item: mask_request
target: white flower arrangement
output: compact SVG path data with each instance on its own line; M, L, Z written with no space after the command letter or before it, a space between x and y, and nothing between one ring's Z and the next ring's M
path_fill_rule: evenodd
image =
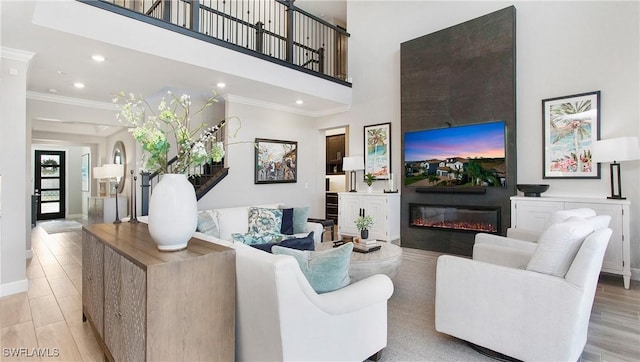
M215 139L214 132L218 130L220 126L205 128L203 123L198 127L191 129L190 121L192 117L198 115L208 107L217 102L215 95L207 99L202 107L195 112L191 112L191 98L187 94L177 97L169 91L170 101L167 103L164 97L155 111L145 99L131 93L127 96L122 91L113 99L114 103L123 102L117 105L120 111L116 118L132 127L129 130L136 141L140 143L146 153L143 157L146 170L161 174L170 173L188 174L196 166L200 166L210 161L220 162L225 153L223 143ZM168 138L172 135L177 146L177 162L169 167L168 153L170 148L170 143ZM152 114L145 119L145 108ZM206 148L207 143L211 145L210 150Z
M360 231L364 230L368 230L374 223L374 221L371 215L367 215L365 216L360 216L353 222L356 224L356 228Z

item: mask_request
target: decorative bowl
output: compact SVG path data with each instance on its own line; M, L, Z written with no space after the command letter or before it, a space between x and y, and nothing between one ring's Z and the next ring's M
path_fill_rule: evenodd
M523 192L525 197L540 197L540 194L548 190L549 186L548 184L517 184L517 189L522 192Z

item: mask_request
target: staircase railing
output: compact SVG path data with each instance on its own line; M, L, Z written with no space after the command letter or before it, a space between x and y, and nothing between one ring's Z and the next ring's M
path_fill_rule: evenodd
M189 180L194 186L198 200L208 192L228 174L228 167L225 166L225 157L219 162L210 162L200 166L192 167L189 171ZM161 174L157 171L152 173L146 172L141 172L141 215L148 215L148 207L151 193L154 185L160 181ZM207 135L213 135L212 141L208 141L204 146L210 151L214 145L214 142L225 140L225 130L226 119L214 126L207 131ZM172 172L177 161L177 155L168 161L168 173ZM229 150L225 149L225 153Z
M345 29L331 24L295 6L293 0L99 0L77 0L91 5L96 6L189 35L256 56L347 85L347 48L349 35ZM200 35L190 34L181 30L189 30Z

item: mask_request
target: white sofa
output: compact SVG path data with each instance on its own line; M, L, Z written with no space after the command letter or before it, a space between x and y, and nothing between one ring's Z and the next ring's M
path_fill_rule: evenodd
M236 207L212 209L217 216L218 225L220 234L220 239L225 240L233 240L230 234L237 233L243 234L248 232L248 218L250 206L243 206L241 207ZM321 224L312 222L307 222L307 230L302 233L295 234L296 237L303 237L313 230L314 233L314 241L316 245L322 242L321 237L324 229ZM283 204L269 204L265 205L256 205L256 207L278 209L283 207Z
M241 243L223 240L196 232L194 237L236 249L237 306L236 313L236 361L362 361L382 350L387 345L387 302L393 292L393 284L386 275L378 274L357 282L335 291L318 295L312 288L293 257L285 255L274 255Z

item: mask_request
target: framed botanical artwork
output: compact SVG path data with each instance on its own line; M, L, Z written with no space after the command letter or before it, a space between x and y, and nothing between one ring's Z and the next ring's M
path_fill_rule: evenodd
M382 123L384 124L369 125L364 127L364 155L365 167L364 174L372 174L376 180L385 180L389 179L391 171L391 123Z
M85 191L88 192L89 190L89 153L81 155L81 191Z
M543 179L558 178L600 178L600 165L592 161L592 151L594 143L600 139L600 91L591 92L542 100L543 122Z
M255 138L255 169L254 184L281 183L293 183L297 182L297 142Z

